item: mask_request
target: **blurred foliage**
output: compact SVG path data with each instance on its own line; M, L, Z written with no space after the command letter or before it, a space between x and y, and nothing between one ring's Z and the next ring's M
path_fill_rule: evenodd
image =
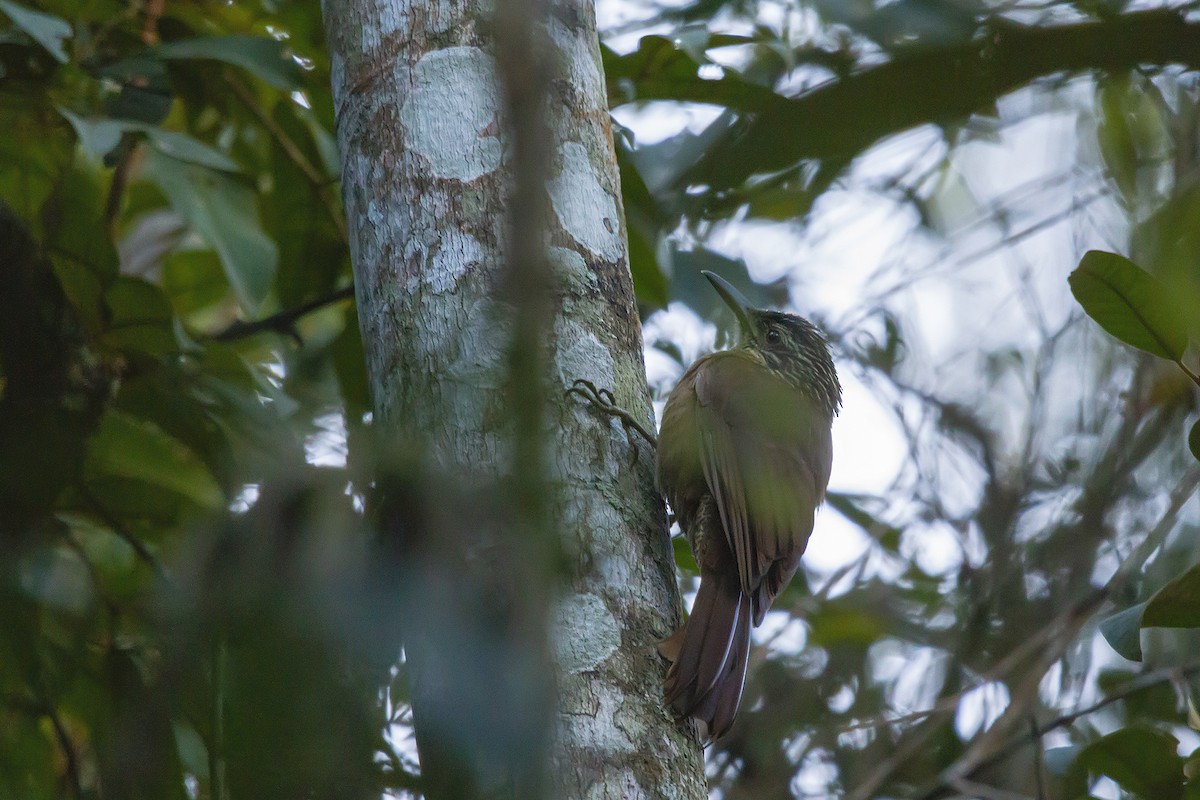
M0 307L0 779L0 796L14 798L371 797L412 785L416 768L400 721L408 715L388 588L364 514L366 386L357 324L347 288L351 279L337 179L330 85L319 11L312 3L125 3L101 2L0 3Z
M364 506L372 480L367 391L340 200L329 74L317 4L277 0L231 3L0 0L0 652L0 797L348 797L419 792L388 553ZM1196 797L1195 653L1197 474L1179 434L1195 403L1190 384L1083 331L1075 314L1006 349L970 340L970 369L922 363L921 314L890 300L921 279L927 265L895 260L896 281L825 323L847 374L871 388L908 437L906 465L888 493L835 493L829 506L865 534L864 553L835 574L802 573L777 603L773 637L760 638L739 726L709 751L710 775L720 797ZM923 241L950 242L950 272L976 260L955 210L973 202L1000 234L1003 254L1050 223L973 195L964 154L995 145L1008 129L1050 113L1069 114L1086 142L1071 170L1092 170L1116 221L1094 246L1125 251L1191 314L1200 285L1199 28L1194 7L1128 10L1123 2L779 2L697 0L610 23L602 53L615 113L706 111L672 135L643 144L632 123L616 131L633 271L645 318L675 302L711 319L717 308L698 271L718 270L758 302L780 304L818 268L785 251L766 273L728 243L729 231L800 230L856 181L874 150L917 128L931 134L933 155L870 177L870 191L902 207ZM922 558L923 542L938 534L961 550L949 569ZM661 334L647 344L681 363L695 347ZM677 549L686 589L695 578L685 547ZM1065 287L1067 262L1038 265ZM1188 361L1174 333L1164 354Z

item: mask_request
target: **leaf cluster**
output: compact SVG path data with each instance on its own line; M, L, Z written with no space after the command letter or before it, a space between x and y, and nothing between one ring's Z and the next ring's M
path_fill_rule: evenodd
M412 759L392 746L392 724L408 714L394 616L382 587L393 585L365 518L367 395L337 180L338 162L319 8L308 4L6 2L0 5L0 377L0 797L367 797L414 781Z

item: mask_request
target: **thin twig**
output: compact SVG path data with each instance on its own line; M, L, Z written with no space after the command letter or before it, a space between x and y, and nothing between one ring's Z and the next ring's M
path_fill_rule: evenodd
M1179 358L1175 362L1177 365L1195 384L1200 385L1200 376L1199 376L1185 365Z
M273 332L288 336L303 344L295 329L295 324L299 319L324 307L354 297L354 287L351 285L340 289L326 296L294 308L281 311L260 320L252 321L236 321L223 330L208 337L215 341L231 341L266 332Z
M82 496L91 511L103 521L117 536L130 545L136 555L151 568L159 578L165 581L170 581L170 575L165 567L147 547L143 542L126 529L122 523L107 511L95 496L85 487L80 487Z
M1121 590L1137 568L1141 566L1158 547L1173 528L1179 511L1200 484L1200 468L1190 470L1182 477L1171 494L1169 505L1157 524L1123 561L1106 584L1068 610L1066 629L1052 640L1047 650L1038 660L1038 668L1031 671L1013 693L1009 705L992 726L972 743L965 753L942 772L936 782L920 795L925 800L931 800L943 786L954 786L954 781L969 777L1013 746L1011 739L1002 741L1003 736L1020 716L1024 716L1029 704L1037 698L1039 685L1047 669L1061 657L1087 621L1101 608L1106 600ZM1026 739L1021 735L1016 741L1022 742Z
M73 794L77 800L83 797L83 791L81 782L78 755L66 729L54 705L46 699L43 713L50 719L57 740L64 756L66 768L67 778L72 788Z
M1038 800L1046 800L1043 771L1044 769L1043 758L1043 750L1040 744L1034 748L1034 764L1035 784ZM1031 735L1035 738L1040 738L1040 733L1035 718L1032 714L1029 719Z
M138 153L140 145L136 137L126 131L121 136L115 150L117 157L105 203L104 224L111 237L115 240L117 232L117 222L125 192L133 166L134 157Z
M1017 712L1024 716L1026 704L1037 697L1037 688L1046 670L1060 657L1086 621L1102 606L1104 601L1120 589L1136 567L1144 562L1172 528L1175 516L1200 483L1200 468L1183 475L1172 494L1168 508L1154 528L1124 561L1107 584L1067 609L1031 636L965 690L938 701L932 708L892 719L883 716L867 722L847 726L844 731L917 721L950 712L956 708L964 695L978 686L1005 676L1030 655L1047 648L1038 659L1037 666L1012 696L1005 712L960 758L943 771L937 782L920 796L931 799L942 786L953 786L952 781L969 777L987 762L991 764L999 735L1008 728ZM901 742L891 756L870 772L865 780L846 795L845 800L870 800L892 773L920 748L938 726L930 720L928 727Z
M250 90L231 70L225 70L224 79L237 97L274 139L287 157L300 171L320 198L339 234L342 241L347 243L348 237L345 221L331 204L326 196L326 190L333 182L319 171L309 160L288 133L262 108L257 99Z
M210 712L211 741L209 742L208 753L210 780L210 795L213 800L229 800L225 778L225 720L224 713L226 670L226 653L223 639L218 632L212 646L210 667L213 697Z

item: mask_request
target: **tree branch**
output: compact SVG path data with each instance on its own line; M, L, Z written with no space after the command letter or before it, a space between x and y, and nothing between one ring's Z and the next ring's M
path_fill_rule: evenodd
M944 786L954 787L956 781L970 778L983 767L998 760L1027 738L1022 734L1002 742L1001 738L1037 697L1037 689L1047 669L1061 657L1087 621L1101 608L1106 600L1121 590L1132 575L1162 543L1173 528L1180 510L1200 485L1200 469L1193 469L1183 475L1171 494L1169 506L1154 527L1122 562L1109 580L1067 611L1064 630L1051 641L1046 652L1038 660L1037 669L1031 670L1012 694L1010 704L988 730L977 738L958 759L945 769L933 784L919 796L924 800L933 800ZM1042 732L1052 729L1046 726Z
M291 337L301 344L303 343L295 329L295 323L301 318L327 306L354 297L354 288L351 284L326 296L294 308L281 311L260 320L252 321L236 321L223 330L211 335L210 339L216 341L233 341L266 332L273 332Z
M927 123L961 119L994 103L1000 97L1040 77L1091 70L1116 73L1146 65L1178 64L1200 69L1200 23L1190 23L1175 9L1157 9L1124 14L1109 20L1040 27L1020 25L1004 19L990 19L970 42L943 47L915 46L894 51L892 61L832 81L795 99L781 98L741 124L733 126L694 168L677 181L680 187L704 183L716 190L737 187L752 174L786 169L804 158L850 158L883 137Z

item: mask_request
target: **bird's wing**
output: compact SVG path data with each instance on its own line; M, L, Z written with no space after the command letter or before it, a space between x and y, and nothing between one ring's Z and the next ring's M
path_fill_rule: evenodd
M695 385L701 464L706 482L715 499L731 552L735 558L742 590L756 599L755 617L757 622L795 569L811 535L815 508L822 501L831 465L830 419L815 403L776 377L750 356L735 350L711 356L697 375Z

